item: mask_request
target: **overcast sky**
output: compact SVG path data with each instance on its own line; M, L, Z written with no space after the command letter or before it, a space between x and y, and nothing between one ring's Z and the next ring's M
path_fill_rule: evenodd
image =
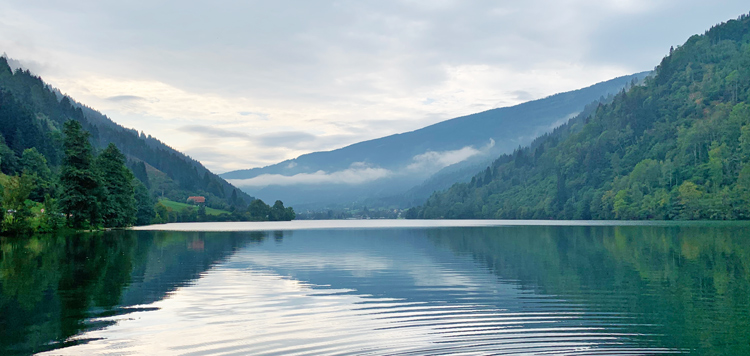
M192 156L217 173L268 165L309 152L333 149L363 140L413 130L449 118L518 103L653 68L673 45L680 45L690 36L750 10L748 0L728 1L660 0L580 0L470 1L466 0L288 1L74 1L0 0L0 50L77 100L100 111L122 125L145 132Z

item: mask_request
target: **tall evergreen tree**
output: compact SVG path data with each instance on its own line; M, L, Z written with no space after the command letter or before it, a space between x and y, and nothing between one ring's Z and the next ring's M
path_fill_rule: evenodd
M93 161L92 148L88 139L90 134L83 130L80 123L70 119L64 125L64 145L65 157L61 171L60 182L62 193L60 200L61 209L68 218L68 225L74 228L80 228L95 225L99 222L100 218L99 202L97 198L101 190L101 184L93 168Z
M133 182L135 178L132 173L125 165L125 157L112 142L107 147L96 159L96 168L101 178L101 182L105 193L101 202L102 221L105 227L120 227L129 226L135 223L137 210Z

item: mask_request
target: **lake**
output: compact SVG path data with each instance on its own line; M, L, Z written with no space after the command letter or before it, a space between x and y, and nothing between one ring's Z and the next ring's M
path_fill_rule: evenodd
M532 355L750 355L750 223L645 223L517 221L369 221L352 221L264 223L174 224L119 231L2 240L0 267L0 354L109 355Z

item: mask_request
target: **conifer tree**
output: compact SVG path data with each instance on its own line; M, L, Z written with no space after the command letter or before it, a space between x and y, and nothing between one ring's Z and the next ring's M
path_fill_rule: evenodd
M125 157L112 142L107 147L96 159L96 167L101 178L102 187L105 193L102 197L101 204L102 221L105 227L121 227L133 225L135 223L137 210L136 205L133 182L135 178L132 173L125 165Z
M68 218L68 225L74 228L80 228L95 225L99 222L100 217L99 202L97 198L101 190L101 184L92 166L93 162L92 148L88 139L89 133L83 130L81 124L73 120L69 120L64 125L64 147L65 155L60 178L61 191L60 206L62 211Z

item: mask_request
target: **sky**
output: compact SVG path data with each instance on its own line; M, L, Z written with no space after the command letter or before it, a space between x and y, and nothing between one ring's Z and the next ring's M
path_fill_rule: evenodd
M216 173L265 166L311 152L338 148L357 142L416 129L454 117L511 105L579 88L620 76L653 69L670 49L716 24L750 11L747 1L641 0L473 1L469 0L285 1L77 1L0 0L0 51L75 99L104 113L120 125L142 131L191 156Z

